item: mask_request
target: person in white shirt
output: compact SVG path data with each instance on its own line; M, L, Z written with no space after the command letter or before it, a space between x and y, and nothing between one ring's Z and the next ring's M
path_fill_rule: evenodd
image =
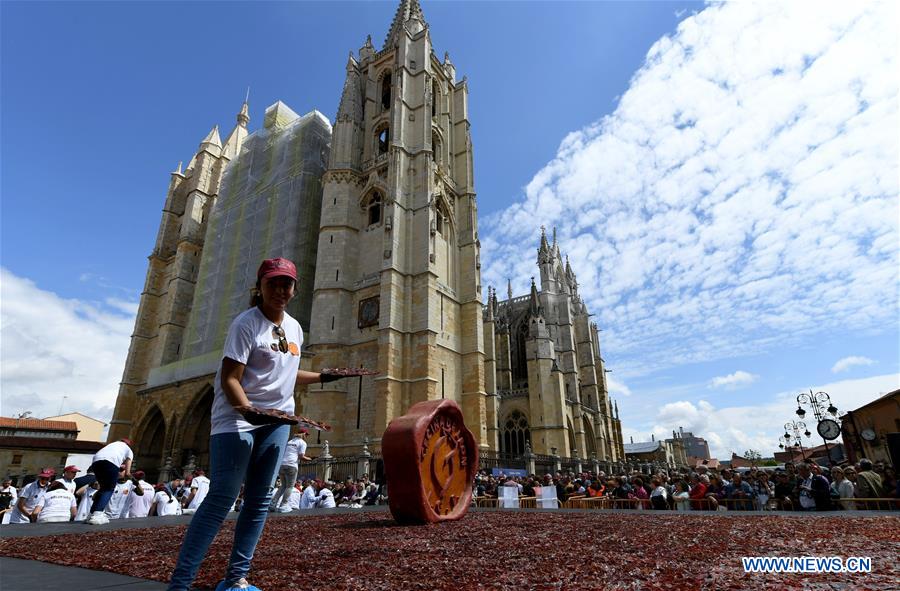
M154 500L154 487L144 480L145 474L143 471L139 470L134 473L134 478L138 481L135 485L135 493L139 489L143 490L143 494L135 494L129 495L129 499L124 517L129 518L139 518L148 516L150 507Z
M86 521L90 516L90 511L94 496L99 488L99 482L95 480L85 485L76 491L76 497L80 498L75 518L76 521Z
M125 518L131 502L130 497L135 495L142 496L145 494L144 489L138 486L135 479L124 477L124 467L120 473L120 477L118 481L105 511L108 519L114 519Z
M51 522L66 522L70 521L75 517L77 506L75 496L66 489L65 483L56 481L49 486L47 491L39 501L34 510L35 519L38 523Z
M302 484L298 482L292 489L288 502L288 505L291 510L297 510L300 508L300 504L303 493Z
M210 486L210 479L206 477L203 470L194 470L191 482L189 496L185 499L184 504L185 508L183 512L186 514L194 513L200 506L208 494Z
M6 522L8 522L8 516L17 502L18 498L18 491L12 484L12 479L8 477L4 478L0 487L0 511L4 516Z
M281 512L290 512L289 501L290 495L296 481L298 470L299 460L309 461L312 459L305 455L307 444L305 440L309 431L305 428L299 428L286 445L279 473L280 485L271 502L270 510L277 510Z
M688 484L683 480L676 481L675 490L673 496L677 511L691 511Z
M153 497L153 501L149 513L150 516L159 516L161 517L173 515L182 515L182 506L170 489L176 485L176 481L172 481L169 487L162 485Z
M219 369L214 380L214 396L210 420L211 473L216 476L211 491L192 519L180 548L178 560L170 580L169 591L188 591L211 544L244 485L243 500L234 530L232 549L225 577L218 587L219 591L247 589L252 557L269 512L272 490L290 432L289 425L273 423L260 412L275 410L290 414L295 410L295 386L328 382L341 377L333 374L321 374L300 369L300 353L303 343L303 332L298 321L285 312L295 293L297 275L294 263L282 257L264 260L258 269L256 289L249 309L241 313L232 321L226 336Z
M124 438L100 449L93 457L93 461L89 471L95 475L99 484L99 491L94 497L90 516L86 523L97 525L108 523L109 519L106 509L117 488L117 483L120 477L120 468L123 476L126 480L131 477L131 467L134 456L130 439Z
M323 483L318 495L317 494L316 508L335 508L336 506L335 500L332 492L327 484Z
M51 480L55 475L55 471L49 468L45 468L38 476L37 480L25 486L18 498L10 517L10 524L16 524L29 523L35 521L36 517L33 512L39 502L47 491Z
M304 490L301 499L299 509L303 510L310 509L314 509L316 505L318 489L320 485L318 481L310 480L307 486Z
M75 479L76 475L80 470L76 465L69 465L64 468L63 477L56 480L56 482L62 482L67 490L74 495L76 491L76 486Z
M651 505L653 509L662 510L668 509L667 500L668 494L665 488L662 484L660 478L653 478L651 482L653 489L650 496Z

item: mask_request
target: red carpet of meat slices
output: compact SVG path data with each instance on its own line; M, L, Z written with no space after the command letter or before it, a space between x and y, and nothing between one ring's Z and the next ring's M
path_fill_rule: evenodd
M266 591L322 589L396 590L417 589L629 589L673 591L680 589L879 590L895 588L900 576L900 518L890 516L856 517L669 515L597 513L477 512L457 522L415 527L398 527L387 513L368 513L278 518L268 521L254 560L250 581ZM2 555L116 572L165 582L173 568L185 526L92 533L86 525L72 524L74 535L0 541ZM871 556L874 571L869 574L743 574L741 556ZM220 580L227 561L234 522L227 522L203 565L196 585L212 587Z

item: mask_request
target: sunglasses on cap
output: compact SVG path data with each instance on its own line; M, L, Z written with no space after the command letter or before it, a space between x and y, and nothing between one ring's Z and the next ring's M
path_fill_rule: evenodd
M288 343L284 329L281 326L275 325L272 330L272 334L278 339L278 349L283 353L287 353L289 349Z

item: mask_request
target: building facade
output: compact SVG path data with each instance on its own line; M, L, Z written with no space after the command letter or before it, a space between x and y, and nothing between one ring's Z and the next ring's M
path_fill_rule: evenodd
M241 109L234 129L223 144L214 128L185 171L173 173L109 435L110 441L130 434L136 443L137 464L151 476L191 466L207 467L212 384L228 324L247 304L259 260L281 255L298 262L299 290L289 309L306 332L301 367L315 371L328 367L365 367L378 370L378 375L296 388L297 412L332 424L333 430L310 441L311 455L379 454L381 436L389 423L417 402L443 398L455 399L483 451L522 454L526 442L535 452L614 462L624 458L617 406L609 400L596 329L578 293L574 273L544 236L538 254L542 288L528 296L499 301L493 291L484 305L480 269L480 248L466 77L459 78L447 52L439 59L418 0L402 0L380 50L369 39L350 56L334 126L317 111L300 118L280 102L268 108L262 129L250 134L248 104Z
M104 445L96 441L83 441L79 436L79 426L76 422L68 420L60 420L0 417L0 477L9 476L17 487L33 479L34 476L45 468L53 468L60 476L64 467L70 463L74 454L93 454Z
M527 444L534 453L616 462L624 459L618 408L609 398L604 365L599 346L599 331L578 292L577 278L567 259L563 260L555 235L550 243L543 228L536 262L539 269L540 290L532 277L530 294L515 298L508 284L506 300L500 300L494 290L490 290L484 313L484 339L486 346L487 386L498 419L495 433L489 432L491 446L506 454L517 455L524 452Z
M856 462L863 457L874 461L888 462L896 466L900 463L900 390L894 390L863 406L848 412L841 417L842 437L850 461Z

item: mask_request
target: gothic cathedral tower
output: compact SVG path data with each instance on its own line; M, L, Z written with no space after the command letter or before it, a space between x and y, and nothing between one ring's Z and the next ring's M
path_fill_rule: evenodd
M332 448L358 449L366 438L378 442L389 422L419 401L448 398L461 404L467 425L483 446L494 447L488 440L488 425L497 420L490 411L485 388L479 248L466 78L457 81L455 69L446 52L442 62L433 51L431 36L418 0L402 0L381 51L374 49L370 37L355 56L351 53L335 125L329 167L323 179L324 188L310 331L306 344L316 357L306 361L308 367L363 366L379 370L379 376L343 380L301 391L302 412L335 425L328 437Z

